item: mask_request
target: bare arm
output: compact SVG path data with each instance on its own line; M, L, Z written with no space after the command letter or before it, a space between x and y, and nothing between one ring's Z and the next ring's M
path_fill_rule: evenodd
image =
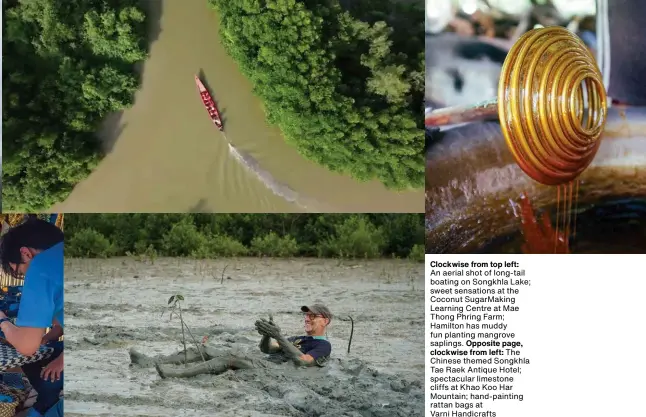
M41 344L45 344L49 342L49 341L53 341L57 340L63 335L64 331L63 327L62 327L58 321L54 319L54 323L49 332L44 335L42 339Z
M5 321L0 326L0 328L5 335L6 340L21 354L27 356L33 355L39 348L46 328L18 327L9 322Z
M278 343L274 341L271 340L271 337L267 336L263 336L260 342L259 347L262 353L269 354L279 352L281 349Z
M315 358L308 354L302 354L300 357L301 362L309 366L310 365L314 365L315 363Z

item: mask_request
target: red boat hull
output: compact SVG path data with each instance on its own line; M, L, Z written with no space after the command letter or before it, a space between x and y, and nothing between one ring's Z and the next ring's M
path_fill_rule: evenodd
M213 122L216 127L221 131L223 131L223 123L216 105L212 97L199 78L195 75L195 80L200 96L209 116Z

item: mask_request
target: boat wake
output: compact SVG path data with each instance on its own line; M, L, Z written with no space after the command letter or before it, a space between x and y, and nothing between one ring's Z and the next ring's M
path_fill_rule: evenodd
M302 196L297 192L287 185L276 180L271 173L263 169L255 158L250 155L239 150L227 141L230 154L244 166L247 170L253 174L269 189L276 195L296 205L305 211L314 212L319 212L315 207L321 207L316 201Z

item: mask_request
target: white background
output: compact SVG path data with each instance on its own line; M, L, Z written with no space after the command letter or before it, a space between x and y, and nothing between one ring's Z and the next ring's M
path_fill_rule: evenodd
M505 322L509 325L506 331L517 333L516 339L522 343L521 356L530 359L530 365L522 365L522 375L514 374L514 393L523 393L524 402L509 400L485 404L484 409L471 409L477 411L491 410L496 412L496 417L569 417L646 416L646 326L644 322L646 317L646 255L426 255L426 416L430 416L430 341L429 334L430 312L430 261L518 261L532 285L528 287L521 287L516 302L521 311L514 313L505 313Z

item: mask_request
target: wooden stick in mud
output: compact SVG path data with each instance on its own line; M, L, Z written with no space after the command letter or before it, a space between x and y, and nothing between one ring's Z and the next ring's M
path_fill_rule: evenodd
M347 350L347 354L351 353L350 352L351 344L353 336L354 328L354 322L352 317L348 315L349 318L351 322L351 332L350 336Z
M222 272L221 281L221 285L223 284L224 276L226 270L228 266L228 264L226 265L225 266Z

